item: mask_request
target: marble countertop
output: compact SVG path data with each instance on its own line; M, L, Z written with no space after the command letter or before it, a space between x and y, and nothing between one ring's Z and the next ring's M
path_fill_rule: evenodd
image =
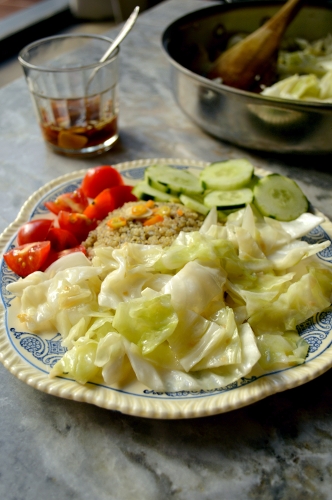
M134 498L148 500L177 500L258 499L271 500L306 499L323 500L332 498L332 371L328 372L303 386L269 397L250 406L229 413L201 419L172 421L143 419L106 410L90 405L62 399L38 391L18 380L0 365L0 498L6 500L89 500L130 500ZM29 94L23 77L0 90L0 231L4 230L15 218L24 201L43 184L65 173L100 164L111 164L138 159L167 157L211 161L222 159L246 157L257 166L289 175L298 182L316 207L332 218L332 187L331 158L319 156L286 157L243 150L210 137L193 124L176 105L170 90L168 62L161 48L161 34L168 24L185 13L204 7L202 0L168 0L140 15L135 28L121 45L120 112L120 140L114 149L100 157L81 160L57 156L46 148L35 120ZM116 28L107 33L111 36L118 32Z

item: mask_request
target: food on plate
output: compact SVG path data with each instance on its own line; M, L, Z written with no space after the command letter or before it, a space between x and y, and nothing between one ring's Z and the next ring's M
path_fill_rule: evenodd
M81 242L88 236L89 232L95 228L97 223L85 215L81 213L74 213L61 210L58 215L58 223L61 228L67 231L72 233L77 240Z
M105 189L124 184L121 174L117 170L113 168L108 165L102 165L94 168L90 168L85 175L82 182L81 188L86 197L95 198L99 194Z
M307 199L295 181L279 174L272 174L260 179L254 173L254 166L247 159L235 159L212 163L203 169L198 178L186 171L174 174L174 168L163 165L153 165L145 170L145 178L134 187L133 192L139 199L152 199L158 201L179 201L189 208L206 216L210 209L217 207L219 220L223 220L233 211L244 207L252 202L262 214L281 221L293 220L308 210L309 205ZM162 176L158 172L163 171Z
M47 239L51 242L51 247L54 251L58 252L72 248L78 246L79 242L75 235L71 232L65 229L60 228L56 227L53 227L48 230L43 239L45 240Z
M32 332L54 329L61 332L67 352L51 371L51 375L69 376L81 383L92 381L121 384L134 375L146 386L158 391L209 390L227 385L242 377L295 365L304 362L309 346L296 331L297 325L330 305L332 270L316 257L317 252L324 250L330 241L310 245L299 238L324 220L312 214L303 214L295 221L282 223L262 216L251 205L231 214L225 224L218 223L216 209L212 209L199 230L180 233L170 246L127 243L118 248L95 246L91 261L81 254L72 254L54 263L44 273L38 272L7 286L9 290L21 299L20 318Z
M150 202L132 202L124 204L122 207L110 213L108 217L93 231L89 235L85 243L86 248L107 246L115 248L119 248L126 243L135 243L153 245L161 245L164 247L171 245L181 231L187 232L197 230L200 228L204 220L204 216L178 203L154 202L151 199Z
M89 203L88 199L81 188L77 188L75 191L62 194L53 201L49 201L45 202L45 206L54 214L58 215L60 211L66 211L76 213L82 213Z
M205 189L218 190L218 189L223 191L228 190L233 190L242 188L248 184L252 178L254 171L253 165L247 159L238 159L234 160L230 160L221 162L216 162L207 167L201 172L200 177L202 183Z
M133 189L132 186L124 185L119 185L117 186L109 187L100 192L91 202L86 208L83 213L86 216L91 219L100 221L104 219L108 214L110 212L123 205L124 203L137 200L136 196L132 192Z
M261 214L281 221L290 221L296 219L302 214L308 211L309 205L307 198L294 180L278 174L271 174L258 180L253 190L255 207L256 206Z
M51 248L46 259L43 264L38 270L43 271L44 271L54 262L72 253L76 253L79 252L85 254L83 255L87 255L87 251L84 245L80 244L79 245L58 251Z
M297 326L330 306L332 293L332 267L317 256L332 243L329 239L311 244L302 238L325 221L324 217L307 212L308 204L303 204L299 214L293 215L293 201L303 200L303 192L291 182L291 187L283 176L268 176L265 183L252 172L231 186L225 181L216 192L226 195L246 188L253 193L251 201L231 205L227 210L218 210L219 202L204 214L180 203L181 195L202 207L211 190L206 188L206 175L196 176L185 170L181 174L171 167L154 166L146 168L144 181L138 182L133 191L144 198L134 202L126 202L108 215L89 235L82 248L88 248L88 256L73 249L64 250L68 254L52 263L42 271L36 271L6 287L20 302L19 318L31 332L57 331L61 333L66 353L53 367L50 375L69 377L82 384L91 382L122 385L135 378L144 385L156 391L206 391L236 383L240 378L255 376L304 363L310 345L298 334ZM283 194L285 204L274 219L261 213L255 198L267 185L275 184L277 192ZM236 163L217 166L234 180L236 176ZM275 217L273 197L267 209L263 196L263 210ZM158 192L171 198L158 200ZM147 200L149 187L155 194ZM278 212L281 202L276 195Z
M43 242L28 243L13 248L4 254L4 259L9 268L15 272L18 276L25 277L32 273L37 269L41 269L44 264L45 263L50 252L51 246L50 241L41 241Z
M31 220L22 225L17 234L17 247L7 252L4 257L8 267L23 278L34 271L43 270L54 261L66 254L79 251L87 252L81 244L88 235L107 214L127 202L138 200L132 193L132 186L124 185L121 175L115 168L109 165L102 165L88 170L82 181L81 186L73 191L63 193L52 200L48 200L44 204L49 211L49 218ZM29 243L31 246L21 246Z
M39 241L45 241L53 225L53 220L49 219L36 219L26 223L18 229L17 240L17 244L18 246Z

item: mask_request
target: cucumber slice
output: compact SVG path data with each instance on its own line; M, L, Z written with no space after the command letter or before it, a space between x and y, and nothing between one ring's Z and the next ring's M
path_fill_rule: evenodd
M168 189L167 185L161 183L155 180L149 179L147 179L147 183L153 188L166 193L170 192L168 190Z
M254 189L254 204L263 215L282 221L290 221L295 219L303 213L308 211L309 204L306 197L296 182L280 174L271 174L260 179Z
M145 170L145 178L149 184L156 182L160 183L166 186L166 190L174 194L184 193L189 195L202 193L203 189L200 179L189 172L185 170L175 168L168 165L163 165L157 164L149 167Z
M196 200L186 195L182 194L181 194L179 198L183 205L201 214L205 215L209 212L209 208L203 204Z
M132 193L138 198L143 200L147 200L151 199L157 201L170 202L174 202L179 201L178 198L175 198L174 195L160 191L156 189L151 186L145 181L141 181L133 188Z
M256 175L257 174L253 174L253 175L250 180L245 187L253 190L256 185L260 179L261 178Z
M231 160L213 163L205 168L200 174L200 178L205 189L222 190L230 190L242 188L250 181L254 171L253 165L245 159L239 159L235 160Z
M205 196L204 200L204 204L209 208L216 207L221 210L233 208L241 208L248 204L252 202L253 198L253 191L247 187L242 189L235 190L229 191L212 191Z

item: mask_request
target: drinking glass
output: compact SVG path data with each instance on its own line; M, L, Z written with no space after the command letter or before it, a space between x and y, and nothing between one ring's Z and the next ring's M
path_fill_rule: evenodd
M77 35L60 35L44 38L28 45L20 52L19 57L31 95L37 118L44 138L47 144L54 152L71 156L95 155L110 149L118 138L118 62L119 48L117 48L109 59L101 63L100 60L113 41L105 36L79 34Z

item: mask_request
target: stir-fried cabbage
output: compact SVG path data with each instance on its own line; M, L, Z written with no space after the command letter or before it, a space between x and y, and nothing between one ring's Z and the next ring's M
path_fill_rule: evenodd
M319 77L321 77L330 70L332 70L332 34L330 33L325 37L311 42L302 38L297 38L294 40L286 39L278 54L278 72L281 77L287 77L296 74L313 74Z
M21 300L19 319L33 332L55 329L61 333L67 351L51 370L51 376L68 376L83 384L89 381L103 381L109 384L124 384L134 377L146 386L158 391L209 390L229 384L247 376L257 368L268 371L304 363L309 345L296 333L296 326L331 305L332 268L317 258L317 253L328 246L330 242L311 244L299 239L322 222L323 218L304 213L297 220L285 223L262 217L249 204L246 208L229 215L224 225L218 224L216 209L211 210L200 230L189 233L183 231L169 248L128 243L120 249L97 247L92 261L79 254L68 255L49 267L44 273L37 272L6 287Z
M328 34L326 37L312 42L302 39L297 39L291 42L289 48L285 47L280 50L278 54L278 59L277 70L279 81L273 85L264 89L261 94L268 96L309 101L316 101L332 103L332 34Z
M330 70L321 78L320 78L313 74L307 75L300 75L296 74L279 81L271 86L266 88L262 91L262 95L273 97L278 97L286 99L293 99L307 101L317 101L321 102L332 103L332 70Z

